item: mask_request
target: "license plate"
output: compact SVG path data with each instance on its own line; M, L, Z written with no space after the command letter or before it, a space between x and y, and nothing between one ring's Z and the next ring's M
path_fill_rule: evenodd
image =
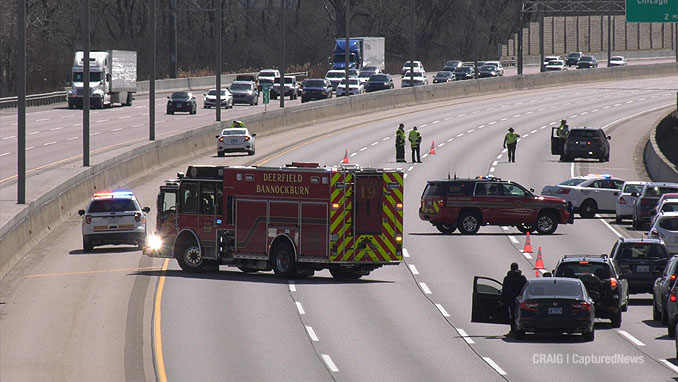
M642 273L649 273L650 269L651 268L647 265L638 265L640 266L636 266L636 271Z
M232 139L231 138L230 143L234 144L237 143L237 139Z
M551 315L562 315L562 307L549 307L548 310L548 314Z

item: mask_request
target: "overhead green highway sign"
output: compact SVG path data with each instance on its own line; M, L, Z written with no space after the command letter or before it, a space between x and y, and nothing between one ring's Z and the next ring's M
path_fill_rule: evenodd
M678 22L678 0L626 0L626 22Z

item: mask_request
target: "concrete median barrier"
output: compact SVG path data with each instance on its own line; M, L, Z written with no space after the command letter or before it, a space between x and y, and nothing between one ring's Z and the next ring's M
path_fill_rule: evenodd
M24 208L0 228L0 278L29 249L55 225L72 215L96 190L111 189L153 172L159 168L193 156L215 150L214 136L221 126L215 123L154 142L143 144L86 169L63 169L63 183L45 192ZM464 81L420 87L391 90L343 98L319 101L282 109L277 109L241 118L254 133L268 134L352 116L405 107L484 95L493 95L515 91L605 81L678 75L678 65L672 63L655 65L573 71ZM168 82L162 90L170 91L175 86L181 89L203 87L203 80L177 79ZM225 76L224 83L228 83L229 76ZM302 142L305 137L299 137L297 141Z
M678 182L678 168L675 163L678 162L678 111L673 111L657 121L644 150L644 161L648 174L653 181Z

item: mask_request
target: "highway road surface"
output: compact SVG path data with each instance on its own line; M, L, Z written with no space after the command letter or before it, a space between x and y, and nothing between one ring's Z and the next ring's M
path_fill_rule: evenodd
M674 342L652 317L651 295L633 295L620 329L612 329L608 320L597 320L595 342L583 342L576 336L529 336L522 342L506 336L507 326L470 323L471 293L474 274L502 280L511 262L518 262L527 277L534 277L534 260L521 254L524 236L512 227L484 227L476 236L444 235L418 218L419 198L427 179L492 174L537 189L581 173L609 173L628 179L646 179L638 154L652 123L675 104L676 77L592 84L456 100L357 117L339 122L348 129L333 133L336 122L258 138L256 157L233 155L221 159L212 154L192 160L191 164L252 164L281 165L294 161L312 161L336 166L347 148L350 162L364 166L402 167L406 174L404 240L407 256L403 265L380 268L357 282L336 281L325 270L308 279L291 282L275 278L272 273L246 274L224 266L219 273L196 275L181 272L176 263L142 257L139 251L122 246L98 248L88 255L81 252L80 218L76 215L57 227L4 278L0 294L0 380L109 380L294 381L420 381L424 380L513 381L551 380L556 381L671 381L678 377ZM553 236L532 235L532 246L541 247L548 270L564 254L609 252L618 236L637 237L643 235L605 215L592 219L576 219L574 225L560 226ZM561 163L549 153L550 128L565 117L571 126L603 126L612 137L611 162ZM422 164L394 164L394 134L398 122L421 128L424 151L435 141L437 154L424 156ZM129 185L143 205L154 207L155 194L162 181L185 169L185 165L158 171L157 175ZM521 134L516 163L508 163L501 145L508 126Z

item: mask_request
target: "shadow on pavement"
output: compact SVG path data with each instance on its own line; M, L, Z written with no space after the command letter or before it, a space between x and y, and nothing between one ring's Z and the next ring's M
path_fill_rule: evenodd
M525 234L518 232L506 232L502 233L500 232L491 233L487 233L479 232L473 235L464 235L456 232L451 234L445 234L434 232L421 233L419 232L412 232L407 235L422 236L455 236L462 237L485 236L506 236L510 235L515 236L525 236ZM555 233L550 235L543 235L546 236L559 236L563 235L559 233Z
M92 251L86 252L82 249L73 250L69 251L69 255L90 255L115 254L135 252L142 252L139 248L135 246L129 246L127 247L108 247L94 248Z
M662 324L661 323L661 322L650 319L645 319L647 320L642 320L642 324L643 323L648 326L654 328L664 328L667 326Z
M628 302L630 306L650 306L654 303L652 298L629 298L629 302Z

